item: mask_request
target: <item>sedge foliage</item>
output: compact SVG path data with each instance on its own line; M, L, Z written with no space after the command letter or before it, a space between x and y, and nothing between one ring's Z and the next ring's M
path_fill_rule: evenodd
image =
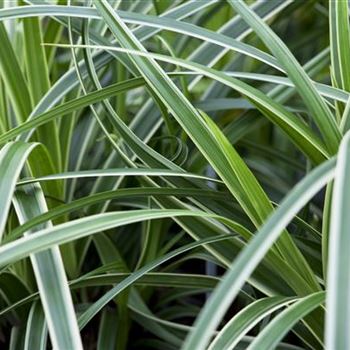
M1 349L164 349L209 350L240 349L350 349L350 276L349 272L350 146L350 32L348 2L343 0L277 1L123 0L0 0L0 332Z

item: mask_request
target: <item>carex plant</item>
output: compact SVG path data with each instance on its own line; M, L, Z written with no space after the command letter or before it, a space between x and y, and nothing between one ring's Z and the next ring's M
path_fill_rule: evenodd
M350 36L348 0L270 1L216 0L56 0L0 0L0 347L6 349L166 349L173 350L276 349L350 349L350 254L350 135Z

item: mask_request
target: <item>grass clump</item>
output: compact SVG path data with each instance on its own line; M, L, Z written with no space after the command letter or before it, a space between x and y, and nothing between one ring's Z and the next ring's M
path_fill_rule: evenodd
M180 349L189 350L258 349L349 349L349 280L349 174L350 79L349 74L350 33L347 1L209 1L154 1L62 0L50 1L0 1L0 208L0 279L1 347L11 349Z

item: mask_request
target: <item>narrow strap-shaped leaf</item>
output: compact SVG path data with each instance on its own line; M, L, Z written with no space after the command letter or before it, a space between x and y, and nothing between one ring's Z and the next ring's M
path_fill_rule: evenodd
M349 18L348 1L340 0L329 1L329 13L331 53L331 59L333 75L337 86L347 91L350 91L350 63L348 57L350 50L350 37Z
M184 350L200 350L206 347L215 329L218 325L231 303L239 292L246 280L254 270L264 256L268 251L281 232L290 221L309 200L328 182L334 177L335 158L319 166L308 174L287 196L275 212L265 223L248 245L235 260L221 282L215 290L196 320L194 329L189 335L183 347Z
M112 350L116 349L117 338L118 334L115 330L118 323L118 319L116 310L112 309L113 310L104 310L101 319L99 329L98 337L97 350Z
M31 254L31 260L40 295L40 298L43 306L52 344L55 349L72 349L77 350L82 349L82 344L76 318L73 304L59 248L57 246L36 254ZM15 192L14 205L20 222L23 223L29 219L47 210L45 199L39 184L25 185L25 187ZM51 221L26 233L29 235L41 229L48 228L52 228Z
M264 318L279 309L287 305L295 300L294 298L276 297L269 298L260 299L252 303L243 309L233 317L217 335L210 345L209 350L227 350L232 349L242 340L243 336Z
M203 197L208 198L208 200L215 198L228 200L230 198L225 193L201 189L183 188L159 188L144 187L140 188L128 188L109 191L99 193L78 199L69 203L64 204L51 209L49 211L37 216L11 231L9 235L4 238L4 242L6 242L8 238L13 240L21 236L24 232L37 225L56 218L68 213L84 208L97 203L115 199L128 197L129 198L136 197L153 196L157 197L164 196L182 196Z
M0 209L0 242L4 233L5 226L12 198L17 180L27 158L30 153L38 144L32 143L25 143L21 141L16 142L11 142L7 144L1 149L0 154Z
M241 191L238 186L236 189L238 198L243 197L240 202L247 212L254 216L256 222L267 217L272 210L272 207L268 199L249 170L242 161L240 162L232 162L228 164L228 168L231 164L232 170L231 174L237 176L238 182L244 182L246 178L249 183L253 184L251 189L250 187L248 192L241 183ZM319 287L318 284L306 262L292 242L289 237L284 235L283 240L281 240L281 247L283 247L283 256L285 256L290 264L311 284L316 291ZM217 137L213 136L209 127L206 131L212 137L214 142L218 143L216 153L224 156L228 160L226 156L225 148ZM238 170L244 166L244 171ZM225 147L232 148L231 145ZM235 152L233 148L231 152ZM231 185L232 183L232 175L231 177ZM259 199L255 198L259 195ZM116 115L116 120L119 118ZM132 136L126 135L131 138ZM233 168L236 166L237 169ZM229 168L227 169L229 173Z
M151 272L143 275L132 283L133 285L144 286L173 287L184 289L192 289L192 288L204 290L206 289L210 290L214 289L220 279L216 277L191 274L165 273L158 272L156 273ZM86 287L97 286L108 286L122 282L125 278L129 277L132 273L110 273L96 274L106 271L104 270L111 271L110 270L114 264L108 264L87 274L69 282L69 285L72 290ZM18 307L23 305L27 302L29 302L38 297L38 293L36 292L12 304L8 309L1 309L0 316L2 316L9 312L14 310ZM201 243L205 244L206 240ZM196 248L197 246L192 247Z
M45 350L47 346L47 326L44 313L41 304L39 300L33 303L28 317L25 337L24 350L38 349L39 350Z
M228 238L227 234L225 236L218 236L215 238L211 237L201 240L196 241L176 249L160 257L145 265L141 268L133 273L116 286L110 290L105 294L96 302L91 306L80 316L79 320L79 324L82 329L108 302L112 300L120 293L148 272L154 269L158 266L180 254L181 254L198 246L203 245L205 241L207 244L212 243L218 240Z
M23 326L12 326L11 331L9 342L9 346L8 349L11 350L19 350L23 349L24 344L25 332L25 325L21 325Z
M206 276L195 274L165 273L160 272L156 273L148 273L141 278L136 283L140 285L171 287L191 289L191 288L200 289L213 289L219 281L219 278L211 276ZM79 288L88 286L111 285L119 283L131 275L129 273L107 273L100 275L95 275L79 278L75 281L70 282L71 288Z
M344 134L350 129L350 98L348 98L346 104L343 114L341 118L341 122L340 126L341 130Z
M221 146L222 151L225 155L229 164L232 168L242 186L247 193L247 195L251 202L259 202L259 205L254 206L259 209L258 213L263 220L266 219L273 210L272 204L256 179L250 170L245 164L235 149L231 145L225 136L216 125L208 116L204 115L209 127ZM317 290L319 286L311 269L307 262L288 233L289 232L283 231L276 243L277 249L287 262Z
M209 67L213 67L225 54L228 50L213 46L208 43L204 42L190 54L187 59L195 61ZM265 21L273 21L278 18L277 14L281 12L290 4L290 0L281 1L277 0L272 2L258 1L250 4L251 9ZM252 33L252 30L239 15L236 14L216 31L217 32L226 36L235 38L240 41L245 41L248 35ZM193 89L200 80L200 77L194 77L189 85L189 89Z
M336 0L334 1L329 1L330 23L331 53L333 74L337 85L342 87L345 91L350 91L350 65L348 57L348 54L350 50L350 35L349 14L348 1ZM341 119L341 124L340 124L342 132L345 133L350 129L350 99L348 99Z
M324 156L328 158L329 153L323 143L307 125L292 113L288 111L280 104L257 89L249 85L222 72L206 67L194 62L190 62L182 59L147 52L107 46L74 45L74 47L94 47L111 51L117 51L131 53L143 57L149 57L157 60L175 64L202 74L226 85L245 95L264 115L288 134L291 139L314 163L318 164ZM57 45L61 47L70 47L70 45ZM345 94L342 98L348 98ZM241 73L237 76L243 76Z
M50 82L48 68L44 48L42 45L43 41L42 39L41 24L39 18L27 18L23 20L23 24L25 60L26 72L28 80L29 93L31 97L32 105L36 105L49 89L50 87ZM61 169L61 153L59 147L58 133L55 120L38 129L38 141L43 143L48 149L51 157L58 171Z
M340 131L330 110L325 102L314 87L310 79L288 48L283 42L262 19L258 16L241 0L227 0L230 4L254 30L255 32L262 40L285 70L302 98L305 104L309 109L327 145L329 151L333 154L337 151L340 141Z
M321 291L302 298L292 305L288 307L272 320L254 340L246 350L268 350L275 349L278 344L293 326L305 316L325 301L325 292ZM337 348L326 348L329 349L339 349Z
M33 105L35 105L42 97L46 93L50 86L49 75L45 54L43 46L41 44L43 43L42 36L41 25L38 18L25 18L23 21L23 25L25 57L26 70L28 79L29 91Z
M101 176L103 177L114 176L112 177L121 176L160 176L165 177L167 176L172 177L176 176L181 177L186 177L190 178L201 179L207 181L211 181L220 183L221 181L214 178L207 177L195 174L178 171L164 169L130 168L123 168L119 169L103 169L89 170L75 171L58 174L54 174L36 178L30 179L25 179L18 181L17 185L23 185L32 183L36 182L58 180L65 179L82 178L97 177Z
M6 91L9 95L15 112L17 124L18 124L26 120L31 111L30 97L26 81L22 72L15 53L12 46L5 27L3 23L0 23L0 40L1 44L0 57L0 67L1 77L6 85Z
M29 235L21 238L13 242L4 245L0 247L0 267L46 249L54 245L61 244L94 234L101 231L128 224L148 220L162 218L186 216L220 218L219 216L199 211L189 210L173 210L152 209L148 210L134 210L118 212L110 212L103 214L94 215L72 221L49 228L38 231L35 235ZM230 221L228 219L222 218L224 220Z
M225 239L229 239L235 237L232 235L223 235L221 236L209 237L190 243L179 248L167 254L166 254L146 265L137 271L131 274L119 284L102 297L102 298L87 310L80 318L80 324L82 328L98 311L118 294L154 268L178 255L195 248L203 245L221 241ZM17 304L22 306L24 301L25 302L32 299L36 295L32 295L21 302ZM175 215L176 211L172 211L171 215ZM183 216L186 211L181 211ZM28 252L24 254L30 254L30 250ZM79 284L79 278L76 282ZM157 218L157 214L154 213L156 218ZM158 211L158 219L159 215L160 211ZM46 248L38 248L41 250ZM164 211L169 213L171 211Z
M50 90L43 98L33 111L30 118L33 118L37 115L45 111L59 101L67 93L77 86L78 82L76 74L75 67L73 67L54 84ZM204 9L214 3L217 0L209 0L198 3L198 0L191 0L173 8L161 15L162 17L171 18L178 20L180 20L192 15ZM141 27L135 29L135 33L141 40L145 40L158 32L159 29ZM109 63L112 58L107 54L101 52L94 55L94 63L97 68ZM84 62L80 62L80 63L84 77L88 74L85 66L84 68ZM36 6L28 6L29 13L35 11ZM80 7L79 12L85 10L85 7ZM63 11L67 11L64 8ZM20 11L22 10L16 8Z
M79 108L88 106L110 96L119 92L124 92L132 88L134 88L144 84L143 79L136 81L133 79L121 83L113 84L107 88L100 91L96 91L83 96L64 103L58 106L52 108L41 114L38 117L31 119L1 135L0 136L0 143L7 141L23 132L44 124L50 121L55 118L59 117L74 111Z
M350 189L349 185L350 167L350 132L347 132L342 143L339 151L334 182L332 202L328 258L327 289L326 308L327 306L325 338L327 349L345 349L350 347L350 335L348 330L348 326L350 321L350 313L347 307L350 301L350 279L349 270L350 258L349 253L350 237L349 233L350 221L349 211L350 205Z
M74 17L89 18L100 18L100 17L93 8L81 6L65 6L52 4L48 4L48 1L42 0L23 0L30 5L18 7L14 6L10 8L1 9L1 13L0 18L5 19L9 19L30 17L45 16L45 15L56 16L65 16L69 15ZM199 11L204 9L214 4L217 0L209 0L204 3L199 4L197 0L191 0L187 2L171 8L160 15L159 17L165 17L178 19L182 19L192 15ZM129 13L126 11L117 10L122 13ZM70 10L70 8L76 11L73 14ZM150 32L149 28L146 32Z
M203 28L184 22L177 21L172 19L126 12L118 11L122 19L129 23L139 24L176 32L192 36L220 46L225 48L237 51L262 61L277 69L284 71L275 59L268 54L247 44L243 43L239 41L225 36L219 33L212 32ZM32 16L36 13L42 15L61 15L86 18L100 18L95 9L85 7L63 6L51 5L49 6L31 6ZM4 10L0 10L0 20L8 18L8 13L14 13L10 18L22 17L30 14L30 11L24 11L23 6L17 9L13 8Z
M121 93L144 84L143 78L135 78L124 82L111 85L98 91L92 92L86 95L65 103L37 116L35 119L28 121L19 126L8 131L0 136L0 143L4 142L26 131L44 124L55 118L63 116L71 112L102 100L103 98L107 98L115 94ZM318 152L315 146L325 154L327 154L320 143L302 123L290 113L288 118L282 116L281 112L274 108L274 114L281 116L278 118L270 114L272 121L277 123L288 132L288 130L285 125L285 121L291 124L295 128L297 132L305 135L304 142L298 142L297 144L307 152L312 159ZM254 100L263 106L267 104L260 98L261 93L255 89L249 93L248 90L241 90L239 83L237 79L234 82L224 74L217 71L210 72L206 69L193 63L186 63L182 60L171 58L161 55L146 54L168 61L184 66L198 71L191 74L205 74L210 77L220 78L221 82L251 97L256 96ZM337 98L338 90L333 93L327 89L324 94L332 93L332 98ZM342 94L338 96L341 101L347 101L348 96ZM269 108L273 107L277 109L277 105L269 98ZM137 51L129 51L138 54L144 54ZM180 73L171 73L171 75L177 76ZM313 150L306 151L310 147L314 147ZM307 145L312 142L313 145Z

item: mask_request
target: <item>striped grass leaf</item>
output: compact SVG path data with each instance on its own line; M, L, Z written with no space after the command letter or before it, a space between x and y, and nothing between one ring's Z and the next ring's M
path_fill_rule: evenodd
M260 213L262 220L269 216L273 209L272 205L261 187L253 175L238 154L218 127L213 123L209 117L204 115L209 127L218 141L229 163L236 175L243 188L247 191L247 195L254 204L254 201L262 203L266 203L265 212ZM312 285L317 289L319 288L318 284L308 264L292 240L287 232L283 232L276 244L277 250L286 261L307 280Z
M266 222L249 244L245 250L243 250L213 294L196 321L194 330L190 334L183 347L185 349L201 349L207 345L213 332L222 318L224 314L246 280L269 249L285 227L293 217L305 204L309 200L334 176L334 170L335 160L333 159L315 169L307 176L291 191L277 210Z
M169 62L190 69L221 82L230 87L247 96L267 118L278 125L287 133L300 149L304 151L315 163L319 163L323 157L329 157L329 154L326 150L324 145L312 131L301 121L294 115L286 110L280 105L256 89L236 79L227 76L227 75L215 70L207 68L193 62L189 62L177 58L156 54L152 54L140 51L120 48L116 48L108 46L96 46L96 47L113 51L125 52L137 55L143 57L151 57L161 61ZM85 45L75 45L75 47L89 47ZM63 47L66 45L58 45Z
M328 311L326 315L326 329L325 333L326 345L329 348L347 347L349 343L349 337L346 328L346 323L349 317L349 313L344 305L347 305L349 279L346 267L348 256L345 252L348 239L348 217L346 213L348 206L348 194L347 179L349 171L349 164L348 160L349 150L349 133L347 133L340 147L337 163L332 196L329 249L327 280L327 294L326 303Z
M94 233L130 223L137 222L147 219L154 219L166 217L187 216L199 216L206 217L214 215L199 211L181 210L172 210L153 209L149 210L139 210L123 212L111 212L103 214L90 216L85 218L79 219L49 228L41 230L34 235L25 236L13 242L3 245L0 249L0 266L4 266L12 262L26 257L37 252L39 252L54 245L61 244L81 238L86 237Z
M227 236L220 236L213 238L207 238L203 240L199 240L176 249L145 265L141 268L133 273L113 288L111 289L92 305L81 315L79 319L79 323L82 328L110 301L116 296L141 277L148 272L152 270L161 264L174 257L187 251L203 244L207 244L224 239L230 238L226 235Z
M337 151L340 139L340 131L330 110L325 102L317 92L312 84L310 79L287 47L279 37L252 11L247 6L242 0L227 0L230 4L254 30L263 41L279 62L295 85L297 90L312 114L314 119L320 130L329 151L333 154Z
M305 316L325 301L325 292L319 292L303 297L292 305L288 307L272 320L254 340L249 346L248 349L255 350L267 350L276 347L283 338L286 333L299 321Z
M332 70L336 84L344 90L349 92L350 86L350 82L349 78L350 68L346 53L350 50L350 41L349 37L350 33L348 15L349 11L346 1L341 1L337 0L329 2L330 24L330 41L332 65Z
M111 312L108 310L104 310L102 313L100 326L99 331L97 349L100 350L112 350L116 348L116 343L118 334L115 331L115 326L118 320L116 313Z
M50 87L50 81L48 67L46 58L44 48L41 44L43 41L42 36L41 23L38 18L25 18L23 22L24 43L25 59L26 72L28 80L28 89L31 97L32 105L36 105L49 89ZM46 145L47 145L49 152L58 171L61 169L61 151L59 147L58 131L55 125L56 121L52 121L38 129L38 141Z
M243 309L233 317L217 335L211 343L208 349L213 350L224 350L233 349L242 339L245 334L263 319L277 310L295 301L293 298L273 297L269 298L260 299L252 303Z
M61 205L51 209L49 211L35 217L13 230L8 236L4 238L4 243L10 239L13 240L21 236L24 232L37 225L45 222L49 220L53 220L68 213L79 210L94 204L114 199L129 197L133 197L152 196L156 197L165 196L189 196L198 197L203 196L209 199L217 197L228 200L228 196L212 191L207 191L202 189L180 188L160 188L145 187L141 188L134 188L120 189L117 191L108 191L81 198L66 204Z
M25 337L24 349L27 350L35 348L35 349L42 350L46 349L47 343L47 326L44 313L41 305L40 301L35 301L32 305L28 318Z
M139 15L135 13L119 12L122 18L128 23L140 24L149 26L164 30L169 30L194 37L205 41L209 43L220 45L221 47L236 51L252 57L270 65L275 68L281 70L280 66L273 57L251 46L230 38L221 34L212 32L185 22L181 22L167 18ZM36 5L33 9L32 5L28 8L19 7L18 9L14 8L4 10L0 10L0 19L4 20L10 18L22 18L28 16L40 15L44 16L61 15L77 18L77 17L93 19L100 19L100 17L94 8L85 8L70 6L57 6L53 5L45 6Z
M45 313L45 317L50 335L51 342L54 348L61 348L82 349L82 345L75 315L74 307L70 293L62 259L57 246L36 254L31 254L31 260L40 295L40 299ZM16 191L14 198L14 205L20 222L22 223L48 209L42 192L39 186L35 185L26 185L26 187ZM40 229L51 228L52 226L51 221L47 223L26 232L25 235L31 235ZM36 325L40 327L40 322Z
M11 203L17 180L30 152L39 144L34 143L14 142L10 142L3 147L0 152L0 169L1 173L0 194L1 208L2 208L0 216L0 240L3 237L6 223Z
M15 112L15 124L13 125L19 124L25 121L29 115L31 110L30 96L26 80L20 66L6 29L3 23L0 23L0 38L3 48L0 54L0 67L2 79L6 85L6 91L12 103L12 106Z

